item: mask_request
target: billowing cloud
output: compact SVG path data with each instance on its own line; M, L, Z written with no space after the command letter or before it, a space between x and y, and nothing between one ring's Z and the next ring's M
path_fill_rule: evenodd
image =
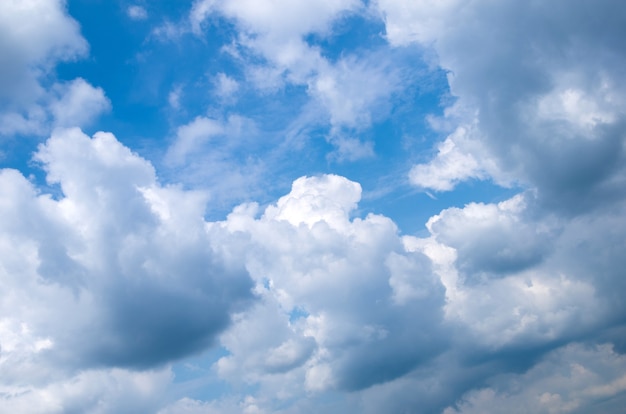
M518 404L495 387L473 390L475 383L488 384L504 375L516 375L540 362L531 372L543 372L541 366L579 355L577 342L619 335L619 320L626 311L611 286L619 285L620 261L618 240L623 228L618 216L561 218L533 216L534 193L523 194L498 204L474 204L445 210L428 222L430 237L401 236L394 222L382 215L356 216L362 186L337 175L303 177L295 181L290 192L262 210L256 203L239 205L224 221L208 222L203 219L206 201L204 194L158 184L152 165L119 143L111 134L98 133L91 139L77 130L58 130L35 155L46 171L48 183L60 186L56 198L41 193L16 170L2 171L3 222L2 232L3 284L10 294L3 296L1 330L4 400L12 407L21 407L24 401L51 401L59 407L89 407L95 397L107 402L102 412L114 412L118 387L129 381L144 392L145 399L132 399L142 409L234 412L245 409L271 412L285 404L295 413L326 406L332 412L374 412L391 407L407 410L471 410L488 397L500 404ZM227 395L213 402L156 398L171 380L168 368L138 373L204 350L217 343L228 352L214 363L215 376L238 387L254 387L247 396ZM620 377L604 371L601 362L594 380L587 384L589 398L576 400L576 407L590 407L600 397L620 394ZM573 397L556 389L536 398L529 387L514 398L535 398L550 404ZM602 263L586 259L577 264L581 237L591 255L603 251ZM328 407L324 395L351 392L354 398ZM582 353L585 364L597 364L598 353ZM550 380L537 374L523 374L531 383ZM605 344L597 352L619 359ZM32 382L27 388L18 380L27 372ZM602 278L591 278L593 268L602 269ZM607 315L615 315L615 323L607 325ZM32 412L46 411L35 404Z
M243 316L222 344L234 354L218 361L218 369L226 375L236 366L246 369L232 378L242 378L275 375L277 370L303 381L305 387L314 391L333 389L357 390L398 377L439 352L446 341L437 333L442 316L443 288L430 269L429 261L422 253L406 251L393 222L382 216L370 215L363 219L349 217L360 198L360 185L333 175L297 179L291 192L266 209L260 219L255 219L256 208L252 206L235 210L225 222L215 223L211 229L221 235L215 238L224 241L227 235L237 235L235 241L240 250L243 240L248 240L249 247L245 247L248 267L264 299L259 309ZM275 357L283 363L277 366L271 362ZM253 366L250 357L257 361Z
M3 262L2 271L3 286L11 293L2 297L5 333L29 345L7 349L3 340L3 353L8 351L5 381L18 381L18 374L35 359L47 369L59 369L58 363L66 369L103 366L147 368L157 366L203 349L214 341L215 335L229 325L231 311L240 309L251 297L251 284L246 271L239 263L227 260L211 249L204 227L205 198L200 194L158 185L151 165L120 144L111 134L99 133L90 139L77 129L57 131L39 150L35 157L46 169L48 184L60 187L58 197L38 193L30 182L14 170L2 170L2 200L11 201L2 204L2 256L13 259Z
M101 113L109 109L109 102L102 89L94 87L81 78L65 83L51 83L52 71L58 62L70 61L84 56L88 50L87 43L80 33L78 23L67 14L65 2L60 0L46 1L29 0L25 1L11 1L3 2L0 6L0 31L2 39L0 45L0 134L5 135L21 134L26 135L43 135L50 131L51 126L84 126Z
M448 139L466 158L471 157L480 164L484 160L494 163L493 167L482 166L497 181L514 180L539 189L543 197L570 210L577 203L580 209L623 188L624 142L624 91L621 81L626 54L620 38L624 35L623 12L615 9L613 1L601 1L591 9L580 3L560 1L547 5L477 2L446 1L438 3L385 0L377 3L385 16L388 38L393 44L404 45L417 42L435 49L437 63L448 71L452 93L458 97L456 114L463 113L456 121L479 129L469 141L452 135ZM450 169L442 168L451 158L448 152L440 152L429 164L417 166L412 176L415 183L439 190L450 190L455 180L483 177L465 172L450 175ZM477 168L465 160L463 169L471 171Z
M3 168L0 175L0 412L327 413L621 412L625 395L626 241L624 41L626 14L611 1L538 3L392 0L321 2L195 1L155 30L177 34L171 40L182 54L203 49L197 36L213 36L210 72L202 65L202 79L174 79L162 89L168 117L159 159L151 161L132 151L151 152L123 134L96 132L91 138L79 129L113 107L105 92L83 78L55 79L54 65L86 55L87 44L61 1L4 2L0 8L0 52L0 130L4 135L37 134L50 137L34 150L29 172ZM406 234L392 213L380 214L375 203L363 203L364 177L376 176L379 156L421 191L452 192L462 181L484 180L457 198L442 194L420 233ZM389 120L406 108L393 99L417 98L420 94L396 95L434 71L446 71L450 87L424 99L423 124L400 125ZM375 43L349 47L344 25L375 34ZM128 3L121 21L147 19L146 11ZM298 134L313 130L322 138L317 148ZM411 218L417 209L434 207L415 203L398 216ZM391 149L377 135L404 142ZM347 166L330 160L361 161ZM279 127L271 121L288 113ZM306 164L316 154L324 162ZM160 16L155 8L146 24Z

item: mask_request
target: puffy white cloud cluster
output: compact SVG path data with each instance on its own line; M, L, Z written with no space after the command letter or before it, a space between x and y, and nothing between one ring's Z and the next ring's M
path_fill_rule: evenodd
M624 404L626 255L624 140L624 12L611 1L538 3L380 0L370 5L385 21L387 38L392 45L424 44L436 51L436 63L450 71L451 92L460 97L443 122L453 126L431 162L413 167L409 178L421 188L445 191L464 180L491 178L499 184L520 183L526 190L500 203L475 203L445 209L428 220L426 237L404 236L388 216L357 214L362 186L336 174L295 179L290 192L264 207L252 202L239 205L222 221L207 221L208 195L173 185L161 185L152 164L103 131L89 138L77 127L109 107L104 92L81 79L44 86L43 79L56 62L84 55L87 46L61 2L3 2L0 6L1 45L2 133L37 133L58 127L33 157L46 172L46 187L11 169L0 172L0 412L318 413L443 412L619 412ZM286 82L306 86L310 96L326 110L339 156L368 155L368 146L341 135L342 130L369 123L370 109L396 86L387 64L345 55L333 62L304 39L309 35L325 36L339 16L367 12L361 2L307 2L197 1L190 12L190 27L199 34L215 14L232 20L239 31L236 49L265 58L263 65L249 70L277 74L274 85ZM253 145L254 122L234 115L226 120L201 115L179 129L165 160L175 166L187 163L210 141L219 141L203 168L214 169L216 182L232 147ZM219 346L226 352L211 365L210 380L228 383L228 389L210 401L190 397L206 383L177 383L171 364ZM239 85L225 75L216 77L222 99L233 99ZM177 107L181 89L172 90L171 107ZM240 177L257 166L243 163Z
M268 207L259 219L255 219L256 206L240 206L225 221L212 224L211 231L225 248L224 240L232 239L238 249L244 248L248 271L257 282L257 291L262 299L258 306L240 316L221 343L233 353L217 363L219 373L234 380L257 381L282 375L292 377L311 391L334 389L358 390L402 375L440 351L445 340L438 334L444 295L443 287L431 271L429 260L421 253L406 250L394 223L386 217L374 215L351 219L350 215L360 197L360 186L341 177L333 175L296 179L290 193Z
M290 194L265 209L259 218L257 205L241 205L223 222L211 224L211 232L224 248L229 237L236 237L234 250L243 249L250 275L256 280L260 303L240 314L220 342L231 353L216 364L219 375L236 384L259 384L256 403L271 412L284 401L296 401L287 412L307 412L303 400L337 390L352 390L354 399L337 408L326 407L330 412L400 410L438 412L483 381L493 381L504 387L515 387L516 376L540 362L533 372L544 373L543 364L552 364L563 370L578 357L579 345L562 346L569 343L619 343L621 321L626 313L614 290L621 291L624 239L623 208L599 218L593 213L568 219L552 215L536 216L533 193L522 194L499 204L474 204L448 209L429 221L430 238L400 237L393 223L381 216L349 219L360 191L359 186L337 176L297 179ZM475 395L502 398L502 410L525 399L539 412L552 412L562 397L565 405L577 393L567 386L539 397L533 394L539 385L528 384L513 400L489 390L469 393L459 410L470 410ZM583 358L597 370L584 385L592 388L621 381L600 362L605 354L622 361L609 345L601 345L598 352L588 352ZM599 399L591 392L575 399L575 408L591 411ZM607 396L618 398L620 387L606 387ZM531 401L535 398L551 398L544 407ZM552 381L537 374L531 381ZM589 258L601 252L602 259ZM614 236L606 238L608 228Z
M523 194L498 204L474 204L445 210L428 222L429 238L402 236L391 219L380 215L354 216L362 193L359 184L335 175L300 178L293 183L291 192L263 209L254 203L239 205L224 221L206 222L204 194L158 184L153 167L105 132L89 138L77 129L60 130L41 146L37 154L57 195L46 195L15 170L2 170L2 223L0 245L2 287L0 332L3 404L29 412L63 412L74 408L92 412L117 412L121 406L143 411L186 412L299 412L314 412L322 407L330 412L400 410L438 412L446 408L470 412L490 399L503 406L527 399L543 413L560 401L582 409L621 392L620 377L606 367L601 358L623 359L606 344L587 352L577 342L619 343L621 322L626 312L620 297L624 225L620 208L600 217L590 214L569 218L533 215L534 194ZM215 361L213 375L242 391L207 403L163 393L175 384L167 364L219 344L229 353ZM590 373L581 397L557 388L533 395L550 378L541 376L546 365L563 371L577 357ZM512 394L505 390L521 380L529 385ZM488 384L487 388L472 391L476 384Z
M0 135L9 136L16 134L29 135L44 135L54 126L81 126L86 125L101 113L109 110L110 104L102 89L91 85L83 79L78 78L70 82L54 82L53 70L58 62L74 60L87 54L88 44L80 33L78 23L67 14L65 2L61 0L42 1L38 0L6 0L0 6Z
M204 349L214 343L215 336L229 324L231 312L242 308L251 298L251 282L243 265L212 250L204 225L205 197L201 194L158 185L152 166L119 143L110 133L98 133L91 139L77 129L59 130L40 148L35 157L46 170L48 183L59 190L56 197L43 193L17 171L4 169L0 174L0 208L3 219L0 225L0 276L4 290L0 300L2 332L0 339L3 389L9 389L8 396L24 399L33 391L35 400L52 391L30 389L34 386L57 387L49 384L89 368L108 367L142 369L160 366ZM106 374L95 373L95 380Z

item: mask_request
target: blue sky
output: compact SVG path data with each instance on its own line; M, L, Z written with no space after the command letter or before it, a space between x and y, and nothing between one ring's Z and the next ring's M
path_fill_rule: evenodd
M0 371L0 412L183 413L335 413L620 412L626 393L626 308L623 303L626 238L626 91L624 87L626 10L614 1L533 3L448 0L319 0L197 0L193 1L9 0L0 4Z

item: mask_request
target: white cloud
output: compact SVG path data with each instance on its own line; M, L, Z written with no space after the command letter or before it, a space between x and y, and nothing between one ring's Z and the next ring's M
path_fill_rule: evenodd
M127 8L127 15L133 20L144 20L148 18L148 13L146 9L142 6L138 5L132 5Z
M443 303L443 289L431 272L428 259L419 252L407 252L392 221L385 217L370 215L365 218L350 218L360 198L360 186L341 177L331 175L296 179L290 193L266 208L261 217L256 219L256 209L242 207L234 211L226 221L213 224L210 231L222 248L245 254L247 266L263 299L261 305L241 315L221 341L232 354L218 361L219 372L231 381L259 383L265 395L285 394L283 398L302 398L303 388L316 392L332 389L358 390L399 377L438 352L441 339L437 334ZM280 369L269 363L276 354L284 357ZM411 315L416 312L425 316L417 322ZM422 336L425 331L431 332L428 338Z
M333 228L342 228L346 223L346 216L354 209L361 196L361 188L358 183L350 182L341 177L333 175L318 177L302 177L293 182L291 191L288 195L280 198L275 206L269 206L265 213L265 217L277 220L285 220L296 226L302 223L310 227L321 220Z
M240 20L244 25L244 29L249 30L273 37L293 37L315 32L324 32L330 29L331 22L336 18L338 14L348 12L361 6L360 2L356 0L324 1L312 4L289 0L272 1L264 0L259 1L245 0L241 1L227 0L223 1L205 0L199 0L194 3L190 16L193 27L199 29L199 25L204 21L211 12L218 11L226 16Z
M625 242L623 88L620 83L622 23L601 0L591 11L567 3L531 4L379 0L375 5L385 15L388 40L397 46L420 42L434 48L460 101L442 123L455 123L432 162L412 168L411 181L422 187L446 192L463 180L491 178L498 183L521 182L531 189L500 203L473 203L443 210L427 222L428 237L403 236L390 218L375 214L359 217L360 184L334 174L296 179L289 193L263 207L251 202L237 207L222 221L206 222L207 194L159 184L154 167L105 132L90 138L77 129L58 129L36 153L54 197L16 171L0 169L0 282L6 293L0 296L0 402L12 412L319 412L468 412L530 410L534 412L620 412L625 387L623 348ZM372 122L373 111L399 83L371 55L341 57L332 62L303 39L309 34L327 36L336 20L363 7L357 2L328 3L196 1L189 19L198 34L213 12L232 19L241 33L236 47L266 59L257 73L272 73L265 87L277 88L276 79L307 87L313 103L326 110L338 159L373 155L372 147L348 134ZM4 132L45 131L53 115L58 126L84 124L110 106L103 92L80 78L45 91L41 79L57 61L78 56L87 49L74 22L64 13L61 2L11 2L1 5L25 30L1 13L2 28L26 46L23 52L4 42L0 49L19 59L0 70L23 87L24 97L7 88L5 98L17 103L2 114ZM177 128L165 162L172 167L200 171L208 189L252 196L267 160L236 158L257 148L254 122L234 114L226 119L200 116ZM176 389L168 364L219 344L227 350L210 369L211 379L226 381L231 387L212 401L191 400L189 389L205 385L190 381ZM25 21L23 4L47 9L52 19L36 27ZM226 74L218 81L226 97L236 90ZM180 88L170 94L171 107L178 107ZM604 22L599 36L589 13Z
M220 98L224 100L229 100L233 98L239 88L239 83L234 79L230 77L224 73L220 72L217 75L215 79L216 95Z
M203 216L207 201L203 194L158 185L152 166L123 146L111 134L98 133L91 139L78 130L59 130L38 151L35 158L44 165L50 185L59 184L62 193L57 200L37 192L31 183L14 170L2 170L0 176L2 196L1 213L7 219L0 226L0 279L10 294L2 296L0 307L4 316L2 331L3 387L21 384L20 375L28 375L32 383L45 384L63 377L70 378L76 371L96 367L150 368L201 351L211 344L217 333L228 325L231 311L239 311L250 297L251 282L240 263L224 261L209 247Z
M257 204L241 204L223 221L205 222L206 195L158 185L153 167L119 143L111 134L99 133L90 139L77 130L60 130L37 153L51 184L59 184L63 194L56 199L43 195L17 171L1 170L0 237L0 280L10 293L0 298L0 332L3 402L20 410L28 400L31 412L44 412L43 406L89 410L98 399L101 412L115 412L127 406L146 411L275 412L279 406L296 413L324 408L327 412L405 410L420 406L437 411L451 405L463 392L468 394L458 406L468 410L485 398L495 398L498 404L520 404L492 386L493 391L470 391L475 383L492 384L520 369L531 368L543 353L573 339L594 339L605 327L606 316L626 314L622 299L623 207L606 216L589 215L558 219L549 214L537 217L532 193L523 194L498 204L476 204L445 210L427 223L431 236L425 239L400 235L393 221L381 215L355 216L361 195L361 185L335 175L299 178L288 194L261 210ZM217 342L229 352L215 363L213 375L246 392L204 402L163 394L172 379L169 369L137 373L126 370L158 366L206 349ZM606 371L602 358L620 358L602 348L600 353L586 354L574 346L545 356L549 364L554 358L583 358L600 373L585 388L583 405L621 391L622 379ZM532 398L532 390L550 377L530 374L528 393L519 393L521 399ZM539 401L556 401L556 390L548 389ZM328 402L328 395L342 396L335 406ZM257 301L246 306L252 288ZM528 372L545 372L541 363ZM582 259L581 249L597 259ZM30 378L26 388L19 379Z
M171 372L167 369L155 371L137 372L119 369L108 370L88 370L66 379L42 386L34 387L19 386L9 389L0 387L1 392L2 412L18 412L28 414L60 413L71 412L108 413L122 413L153 412L163 404L165 391L171 383L172 377Z
M459 128L454 134L438 145L438 152L434 159L428 163L424 164L418 164L411 169L409 176L411 183L425 189L432 189L438 191L451 191L457 184L470 178L483 178L486 173L472 154L466 153L460 149L454 141L465 134L465 128Z
M0 131L3 135L22 134L44 134L49 127L47 102L50 98L43 83L57 62L71 60L85 55L89 47L80 34L78 23L67 15L65 3L61 0L43 1L32 0L18 1L11 0L0 3L0 32L3 39L0 43L0 118L3 122Z
M102 113L110 110L111 106L110 102L106 97L102 89L94 87L80 77L68 83L55 85L54 91L59 95L58 100L53 101L50 105L50 110L54 118L54 125L60 127L86 126Z
M258 156L254 155L257 148L263 148L272 143L259 139L257 128L253 120L233 113L225 119L218 119L202 116L198 116L188 123L177 128L176 136L165 155L165 165L179 180L209 192L216 209L223 208L227 213L235 202L253 197L262 192L261 183L266 176L265 155L261 150Z
M555 219L555 223L526 220L527 201L522 194L499 204L470 203L462 209L450 208L431 218L426 225L430 232L441 242L457 249L457 266L473 277L492 275L498 277L517 272L537 264L550 253L550 247L561 224Z

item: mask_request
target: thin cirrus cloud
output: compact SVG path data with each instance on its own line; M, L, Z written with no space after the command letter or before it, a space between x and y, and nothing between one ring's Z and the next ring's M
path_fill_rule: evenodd
M626 308L623 301L626 240L624 169L624 12L611 1L531 3L473 1L281 2L196 1L178 10L154 5L149 11L137 4L107 14L119 42L132 30L144 30L145 38L122 74L92 70L106 57L99 40L88 36L89 8L78 0L66 2L3 2L0 22L5 63L0 70L0 158L29 169L0 169L0 412L203 413L423 412L452 414L482 412L621 412L625 399ZM421 232L409 232L399 226L421 209L430 212ZM152 89L150 103L110 84ZM176 75L155 64L156 56L178 56ZM382 192L373 176L396 174L395 188ZM19 139L30 145L29 159L17 160L11 150ZM137 132L152 119L162 129ZM389 208L409 199L409 209Z

